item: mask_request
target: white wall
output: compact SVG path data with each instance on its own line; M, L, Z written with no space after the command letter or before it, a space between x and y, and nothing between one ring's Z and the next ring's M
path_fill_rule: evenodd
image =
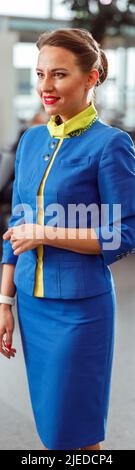
M13 142L16 135L16 122L14 106L13 100L15 93L15 70L13 66L13 48L14 44L18 41L18 36L16 33L5 31L0 31L0 79L1 77L0 86L0 148L5 145L7 145L11 142Z

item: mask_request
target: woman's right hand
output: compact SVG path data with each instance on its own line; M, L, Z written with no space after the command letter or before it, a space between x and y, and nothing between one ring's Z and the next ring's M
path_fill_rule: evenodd
M0 353L4 355L6 357L10 359L10 357L15 357L16 349L12 348L12 339L14 328L14 318L11 310L11 306L7 304L1 304L0 307Z

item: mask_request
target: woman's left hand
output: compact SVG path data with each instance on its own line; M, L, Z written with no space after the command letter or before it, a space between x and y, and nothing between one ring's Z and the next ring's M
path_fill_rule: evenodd
M37 224L23 224L17 226L9 227L9 229L4 233L3 238L5 240L10 240L11 244L12 244L12 248L14 252L14 255L19 255L19 254L37 247L45 242L45 235L44 226Z

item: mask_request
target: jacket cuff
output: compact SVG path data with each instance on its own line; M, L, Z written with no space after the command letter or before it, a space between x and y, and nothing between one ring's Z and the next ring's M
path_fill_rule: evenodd
M2 264L7 263L16 265L18 257L18 255L14 255L10 241L6 240L3 240L2 248L3 250L2 258L0 262L0 264Z
M126 225L122 224L121 229L120 229L119 225L115 225L115 229L111 227L109 227L109 231L108 232L108 227L104 226L96 228L94 227L99 243L104 261L106 265L109 265L117 261L122 258L135 253L135 232L132 227L131 229ZM113 235L111 237L111 231L113 231Z

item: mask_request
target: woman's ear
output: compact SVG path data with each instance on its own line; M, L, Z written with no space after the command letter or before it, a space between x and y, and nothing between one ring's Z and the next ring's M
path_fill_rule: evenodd
M90 88L94 86L95 86L95 85L99 78L99 73L97 69L95 68L91 70L88 77L87 87Z

